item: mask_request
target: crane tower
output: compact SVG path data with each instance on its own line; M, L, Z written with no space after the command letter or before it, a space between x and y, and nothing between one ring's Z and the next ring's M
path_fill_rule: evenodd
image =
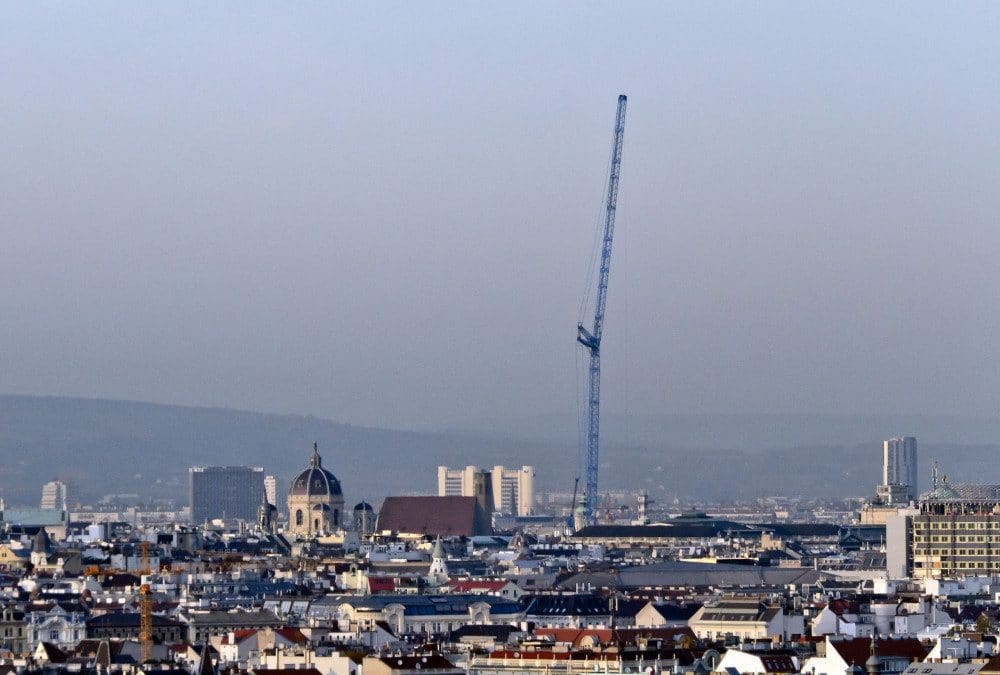
M585 516L588 523L593 522L597 503L599 449L600 393L600 351L606 303L621 164L627 98L624 94L619 96L618 100L604 217L600 262L593 328L588 331L582 323L578 324L577 341L587 349L590 357L589 366L587 442L587 463L585 505Z
M141 584L139 593L140 599L140 633L139 637L140 645L140 662L144 664L151 660L153 643L152 628L152 605L151 588L147 578L147 582ZM141 557L140 574L147 577L150 573L149 545L147 541L141 541Z

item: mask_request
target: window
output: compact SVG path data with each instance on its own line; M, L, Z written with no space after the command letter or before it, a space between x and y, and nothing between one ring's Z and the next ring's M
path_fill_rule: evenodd
M301 509L296 511L295 518L295 524L300 527L303 523L303 513Z

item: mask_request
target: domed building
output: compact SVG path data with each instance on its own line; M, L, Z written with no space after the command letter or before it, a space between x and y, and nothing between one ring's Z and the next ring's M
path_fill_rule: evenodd
M355 506L353 510L353 529L362 537L370 536L374 531L377 520L377 515L370 503L363 501Z
M292 481L287 500L288 508L288 534L307 537L333 532L342 526L344 500L339 480L330 472L323 468L317 445L315 443L309 466Z

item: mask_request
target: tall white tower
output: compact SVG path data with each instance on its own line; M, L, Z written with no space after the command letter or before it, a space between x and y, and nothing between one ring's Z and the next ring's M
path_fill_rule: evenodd
M440 536L438 536L432 553L432 561L428 573L429 578L440 585L448 582L449 574L446 559L441 542Z
M915 437L907 436L898 438L891 438L884 441L883 449L882 485L886 488L897 488L897 490L886 490L898 494L907 501L915 500L918 494L917 473L917 442Z
M264 479L264 492L267 502L277 507L277 482L275 476L271 475L266 475Z
M43 509L57 509L67 511L67 484L61 481L51 481L43 485L40 506Z

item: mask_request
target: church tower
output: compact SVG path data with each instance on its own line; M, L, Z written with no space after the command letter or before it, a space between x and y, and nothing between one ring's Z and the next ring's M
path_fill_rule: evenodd
M293 480L287 499L288 513L288 533L304 538L313 537L334 532L342 527L344 500L339 480L329 471L322 467L322 459L318 452L318 446L314 443L312 456L308 467Z
M446 559L441 542L440 536L438 536L432 554L432 559L428 574L429 579L432 584L443 585L449 580L449 572L447 566Z

